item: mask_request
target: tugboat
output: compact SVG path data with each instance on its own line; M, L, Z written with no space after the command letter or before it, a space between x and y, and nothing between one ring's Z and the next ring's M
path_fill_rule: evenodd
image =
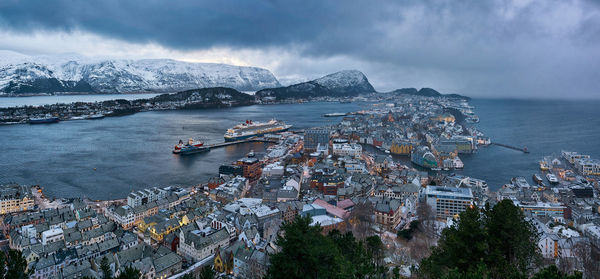
M207 151L210 149L208 148L203 146L205 142L199 141L194 141L191 137L185 145L181 139L178 144L174 146L173 153L176 154L184 154L195 153L203 151Z
M532 178L535 183L539 185L542 185L543 181L541 176L537 174L533 174Z

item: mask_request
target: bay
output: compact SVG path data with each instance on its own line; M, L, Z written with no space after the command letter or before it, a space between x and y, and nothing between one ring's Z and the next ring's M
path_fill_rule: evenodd
M10 125L0 127L0 184L12 181L23 184L39 184L47 195L57 197L88 197L94 199L124 198L130 191L153 186L182 185L187 186L205 182L217 174L219 165L228 164L242 157L252 149L260 155L267 147L261 143L245 144L214 149L207 153L186 157L179 157L170 152L179 139L199 138L208 143L222 142L225 130L245 120L264 121L274 118L280 119L301 129L337 123L340 118L322 118L323 113L356 111L366 107L358 103L344 104L333 102L317 102L300 104L262 105L221 109L162 111L145 112L121 117L110 117L99 120L66 121L49 125ZM465 169L456 172L488 181L491 190L495 190L515 176L523 176L530 180L532 174L540 171L537 163L544 155L559 154L561 150L570 150L588 154L600 159L600 101L514 100L475 99L471 101L482 122L475 125L496 142L518 146L526 146L532 152L527 154L497 146L482 147L474 154L460 156L465 164ZM407 156L397 159L407 162Z

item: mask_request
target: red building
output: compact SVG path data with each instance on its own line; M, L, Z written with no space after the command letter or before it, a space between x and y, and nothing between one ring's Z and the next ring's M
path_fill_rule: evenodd
M243 177L247 178L250 180L254 180L259 179L262 173L262 165L258 159L256 158L251 158L247 157L239 160L234 164L237 165L242 166L243 170Z

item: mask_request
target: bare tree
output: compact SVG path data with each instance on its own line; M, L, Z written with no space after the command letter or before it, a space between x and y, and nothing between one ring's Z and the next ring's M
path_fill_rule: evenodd
M354 207L348 217L347 222L355 237L359 239L364 239L372 234L372 228L374 224L374 209L372 203L367 200L363 202L358 202Z
M600 259L597 254L595 256L592 249L596 249L587 241L580 241L574 245L573 249L573 253L576 258L580 261L584 271L584 278L600 279Z
M418 202L416 210L416 214L419 221L419 229L424 233L431 238L435 239L435 238L439 237L435 224L436 217L434 212L431 207L427 203L423 202Z

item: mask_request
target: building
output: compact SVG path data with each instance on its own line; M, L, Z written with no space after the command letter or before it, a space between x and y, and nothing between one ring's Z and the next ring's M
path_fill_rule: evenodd
M186 232L184 230L180 230L179 236L180 240L177 252L180 255L195 262L200 261L214 254L218 248L222 249L227 247L229 243L229 234L226 229L222 229L210 234L197 230Z
M397 199L392 199L385 197L381 197L376 200L374 204L375 222L383 227L387 229L393 230L400 223L402 215L402 202Z
M400 155L410 155L414 146L414 144L409 142L393 142L390 148L390 152L393 154Z
M262 167L260 162L257 158L251 157L247 157L239 160L235 162L235 165L241 166L243 171L243 175L242 176L251 180L254 180L259 179L262 173Z
M600 160L596 159L584 158L580 159L576 159L574 162L574 165L581 174L586 175L600 175Z
M351 143L333 143L332 151L333 155L340 156L359 157L362 153L362 146L358 144L354 143L350 144Z
M337 196L337 190L344 187L344 177L338 174L335 169L324 168L316 171L311 180L310 184L311 188L316 188L320 190L324 195L328 195Z
M330 139L330 134L328 130L324 129L310 129L305 131L304 136L304 149L308 151L316 151L318 146L328 146Z
M525 214L530 214L533 216L548 216L552 218L564 218L565 212L566 207L558 203L552 203L536 201L532 202L521 202L513 199L513 202L524 211Z
M155 187L152 188L144 189L143 190L135 191L129 194L127 198L127 204L131 207L135 207L147 204L154 201L165 199L167 195L167 191Z
M42 232L41 237L42 235L42 245L48 245L48 244L64 240L64 234L62 229L60 228L55 228Z
M449 217L454 217L464 211L469 207L473 206L473 200L474 198L471 189L467 188L458 188L442 186L436 186L428 185L424 191L424 195L426 202L436 214L436 218L445 219Z
M28 186L14 184L8 185L0 185L0 214L4 214L22 211L33 210L34 206L34 200L32 195Z

